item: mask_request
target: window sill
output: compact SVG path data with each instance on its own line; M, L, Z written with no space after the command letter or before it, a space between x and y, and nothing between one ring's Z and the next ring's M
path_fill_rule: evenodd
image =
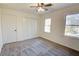
M71 35L65 34L65 36L73 38L75 38L79 39L79 35L77 35L69 34Z

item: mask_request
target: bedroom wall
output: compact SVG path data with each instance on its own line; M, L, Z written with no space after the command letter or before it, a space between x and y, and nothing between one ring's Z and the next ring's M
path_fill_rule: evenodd
M58 10L55 11L49 14L40 15L39 25L40 23L39 28L39 33L40 37L41 37L45 38L49 40L57 43L68 47L79 51L79 38L71 37L66 36L64 35L65 27L65 16L68 14L79 13L79 6L77 5L78 6L74 6L65 8ZM45 18L51 18L52 19L51 32L52 33L45 33L44 30L44 24Z
M38 20L38 17L36 15L33 15L33 14L27 14L27 13L24 13L20 11L14 10L13 9L8 9L8 8L1 8L2 9L2 25L3 27L2 27L2 32L3 34L2 35L3 35L3 43L5 44L5 43L12 43L7 41L7 34L6 31L7 29L6 29L6 24L5 25L6 21L4 20L4 15L8 15L9 14L9 15L14 15L17 17L16 19L13 19L17 21L17 41L26 40L26 39L30 39L31 38L37 37L38 35L37 35L37 26L36 25L37 25L37 20ZM30 29L30 31L28 31ZM31 24L31 25L28 24ZM33 25L33 24L35 24ZM30 28L29 27L30 26ZM29 25L29 26L28 25Z
M1 49L3 45L2 38L2 33L1 22L1 8L0 11L0 51L1 53Z

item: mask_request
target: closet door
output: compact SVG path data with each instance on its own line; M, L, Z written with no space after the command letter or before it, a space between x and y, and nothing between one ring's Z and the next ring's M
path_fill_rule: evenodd
M3 15L3 29L5 33L4 32L4 37L5 37L7 38L3 40L5 40L5 44L6 43L16 42L17 40L16 41L17 34L16 21L17 19L15 15L11 15L5 14L7 15Z
M24 39L29 39L33 38L37 36L37 20L29 18L24 18L23 21L23 35Z

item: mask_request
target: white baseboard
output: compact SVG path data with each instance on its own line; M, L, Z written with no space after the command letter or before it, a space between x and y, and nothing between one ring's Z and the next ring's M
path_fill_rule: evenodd
M34 38L39 37L37 36L32 36L34 37L30 37L19 40L12 42L6 42L3 44L13 43L18 41L22 41Z

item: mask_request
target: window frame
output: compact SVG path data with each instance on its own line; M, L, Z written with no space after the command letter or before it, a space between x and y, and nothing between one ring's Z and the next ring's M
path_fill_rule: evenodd
M67 25L66 22L67 22L66 17L69 15L74 15L79 14L79 13L74 13L76 14L67 14L65 17L65 31L64 35L70 37L79 38L79 36L74 35L76 34L67 35L66 32L66 26L79 26L79 25Z
M45 18L44 23L44 32L47 33L51 33L51 28L52 22L51 18ZM49 19L50 19L50 24L46 24L46 20ZM47 32L46 27L49 27L49 30Z

